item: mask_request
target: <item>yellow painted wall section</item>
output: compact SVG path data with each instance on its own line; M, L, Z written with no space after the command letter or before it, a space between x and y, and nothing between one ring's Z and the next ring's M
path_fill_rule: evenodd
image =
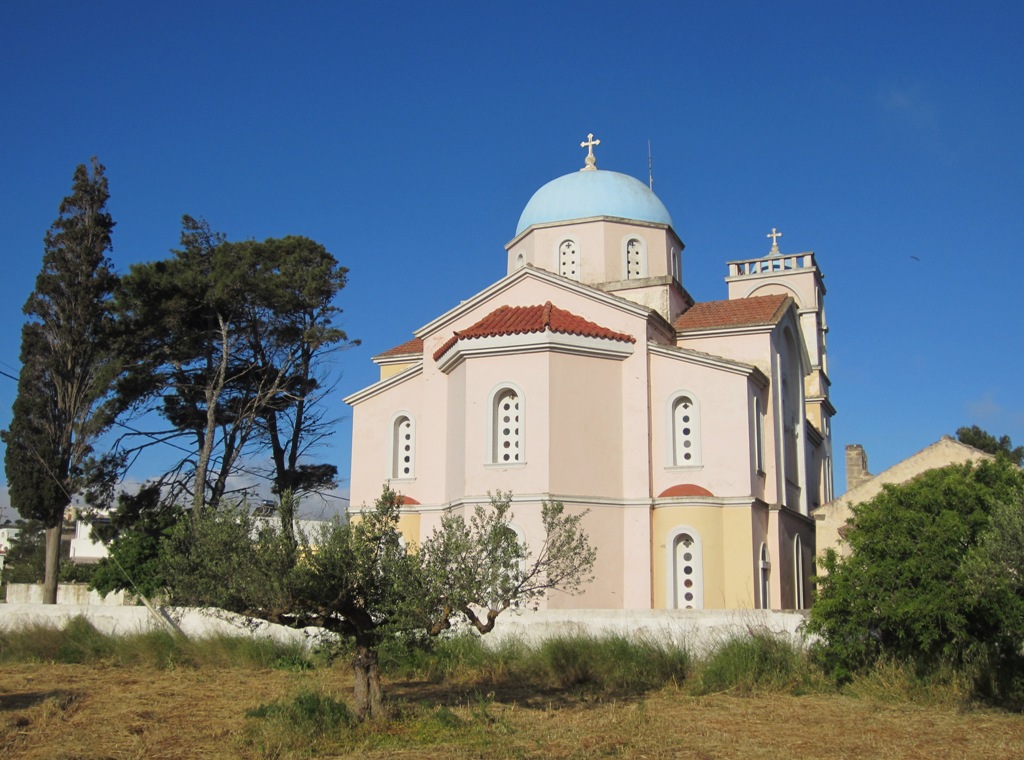
M668 579L669 563L667 538L676 527L687 526L696 531L700 537L703 560L703 596L705 609L750 609L754 607L754 582L751 575L753 564L751 556L751 512L749 507L706 505L655 507L652 519L652 570L653 608L663 609L668 606Z
M738 507L723 507L723 547L728 560L724 563L725 589L724 607L730 609L751 609L755 607L755 583L753 575L754 560L751 553L753 540L751 508L746 506Z
M406 513L403 509L403 514L399 517L398 528L406 543L406 547L412 547L421 543L421 539L420 528L421 518L419 514L414 512Z
M686 526L695 530L700 539L703 557L703 592L705 608L721 608L724 595L722 566L723 562L721 508L716 506L689 505L685 506L654 507L652 519L653 608L664 609L669 606L668 599L667 575L669 571L669 548L667 542L670 533L679 526Z
M409 362L411 363L399 364L392 364L380 365L380 380L385 380L402 372L411 367L416 362Z

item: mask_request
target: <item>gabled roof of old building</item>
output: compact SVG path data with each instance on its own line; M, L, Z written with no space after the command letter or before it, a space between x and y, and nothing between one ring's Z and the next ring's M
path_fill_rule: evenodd
M544 305L524 306L503 306L491 312L469 328L456 332L432 355L435 360L440 359L458 340L550 331L556 333L614 340L635 343L636 339L630 335L611 330L558 307L547 301Z
M776 324L782 317L789 305L790 297L782 294L755 296L739 299L697 303L676 319L673 326L679 331L726 328Z

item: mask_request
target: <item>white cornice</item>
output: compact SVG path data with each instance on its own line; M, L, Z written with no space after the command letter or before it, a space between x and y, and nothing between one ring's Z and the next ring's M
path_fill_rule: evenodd
M542 502L558 502L569 508L606 509L658 509L688 507L750 508L757 500L750 496L717 497L707 496L616 498L585 495L547 494L513 494L512 505L513 514L517 506L530 506ZM439 504L422 504L403 506L403 513L434 514L456 509L490 505L490 498L485 495L463 497ZM349 512L360 513L364 507L354 505L349 507ZM366 505L367 510L373 507Z
M415 365L393 376L373 384L344 398L342 402L352 406L396 386L401 384L422 372L423 366L422 360L419 360Z
M763 334L770 334L780 322L751 324L732 327L712 327L702 328L676 329L677 336L682 338L690 336L703 338L712 337L724 337Z
M649 352L669 358L721 370L750 378L754 382L760 387L768 387L769 379L757 366L718 356L686 348L650 344L648 348Z
M546 330L542 332L459 339L438 362L439 370L446 373L453 369L466 359L482 356L494 356L542 352L544 351L601 358L623 359L633 354L635 344L622 340L557 333Z
M408 364L419 361L422 357L422 351L418 352L412 352L401 354L393 354L386 356L378 355L370 359L379 366L388 366L400 364Z

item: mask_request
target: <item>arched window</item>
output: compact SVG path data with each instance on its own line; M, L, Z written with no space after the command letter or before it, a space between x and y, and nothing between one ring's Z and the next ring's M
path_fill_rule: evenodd
M566 239L559 245L559 274L578 281L580 279L579 266L578 246L574 240Z
M762 543L760 550L759 570L760 572L760 607L763 609L771 609L770 602L770 578L771 564L766 543Z
M700 427L699 408L691 394L680 393L672 398L670 409L670 428L671 433L670 450L670 461L673 466L695 466L701 464Z
M625 259L626 269L626 279L635 279L647 276L647 252L645 242L640 238L629 238L626 243Z
M498 464L519 464L525 461L523 454L523 406L519 391L509 387L504 387L494 394L492 405L491 436L491 462Z
M523 252L518 252L515 262L515 268L517 269L522 268L525 264L525 258Z
M804 561L802 547L802 542L800 536L796 535L794 539L794 574L795 594L794 609L804 609L805 605L804 592L805 577L804 568Z
M670 533L666 542L668 577L666 606L671 609L703 609L703 585L702 546L698 533L689 527L678 527Z
M415 451L415 434L413 420L409 415L399 414L393 420L390 432L391 441L390 474L391 479L406 479L414 477Z

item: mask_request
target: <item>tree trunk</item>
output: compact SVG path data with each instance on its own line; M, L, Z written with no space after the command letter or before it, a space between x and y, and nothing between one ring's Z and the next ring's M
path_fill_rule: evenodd
M375 719L384 717L377 653L373 648L364 644L357 644L353 660L353 670L355 679L354 690L355 713L360 720L368 718Z
M56 526L45 528L45 571L43 589L43 604L57 604L57 591L60 551L63 522L62 518Z

